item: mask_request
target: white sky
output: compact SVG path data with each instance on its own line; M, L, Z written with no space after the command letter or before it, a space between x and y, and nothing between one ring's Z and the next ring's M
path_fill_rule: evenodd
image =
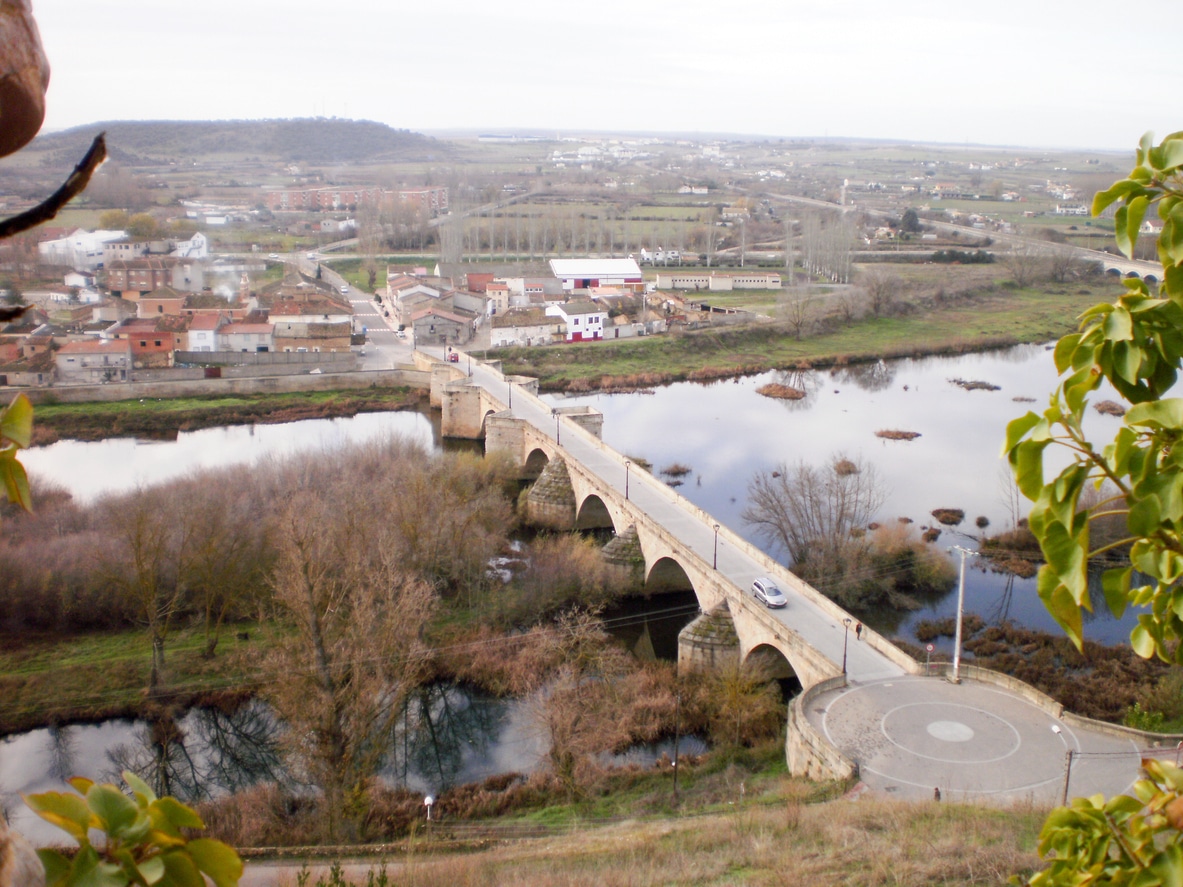
M1171 59L1170 30L1137 27L1121 4L1096 0L913 0L904 4L887 0L593 0L552 2L463 0L32 0L52 71L46 129L116 119L217 119L331 116L374 120L411 130L535 128L541 130L743 133L790 137L842 136L948 142L1132 150L1144 131L1161 137L1182 127L1183 68ZM1145 0L1136 6L1138 22L1174 21L1176 2Z

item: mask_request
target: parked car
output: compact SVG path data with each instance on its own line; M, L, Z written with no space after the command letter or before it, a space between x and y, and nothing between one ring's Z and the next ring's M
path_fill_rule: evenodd
M278 260L280 256L276 253L269 253L268 258L272 260Z
M787 606L787 598L771 578L761 577L755 580L752 585L752 592L756 599L762 602L769 608L782 608Z

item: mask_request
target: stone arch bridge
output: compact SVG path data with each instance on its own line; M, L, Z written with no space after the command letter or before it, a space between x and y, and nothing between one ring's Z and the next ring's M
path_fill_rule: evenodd
M804 688L847 673L869 680L915 672L915 662L877 634L865 630L858 644L850 631L854 618L760 551L601 440L602 414L585 407L553 409L537 397L537 379L503 376L495 366L472 362L471 366L437 365L432 370L431 400L442 411L441 432L445 437L484 439L487 454L502 453L513 459L523 478L533 481L525 501L533 522L559 529L610 528L615 534L604 553L619 569L638 572L650 591L693 589L703 615L684 630L679 640L679 667L759 658L777 678L796 678ZM770 611L747 593L754 577L773 576L790 599L784 610Z

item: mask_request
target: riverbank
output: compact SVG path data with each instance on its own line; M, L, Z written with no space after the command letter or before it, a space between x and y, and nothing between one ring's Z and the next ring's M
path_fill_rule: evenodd
M407 387L393 388L371 388L346 391L309 391L262 394L236 394L175 398L150 398L122 401L75 403L45 403L35 407L34 446L47 445L61 439L91 441L114 437L132 437L171 440L180 432L221 426L251 424L274 424L311 419L350 417L360 413L398 411L418 408L425 399L425 392Z
M505 373L538 376L541 388L552 391L632 390L680 381L705 381L772 370L830 366L901 357L967 353L1018 344L1051 341L1075 329L1079 315L1094 304L1114 297L1115 283L1099 280L1040 289L1021 289L998 286L910 303L903 313L877 317L872 315L798 339L788 324L775 322L736 327L711 328L624 341L537 348L512 348L493 351L489 356L502 360Z
M180 629L169 634L166 656L166 692L152 700L146 696L151 664L151 638L141 629L83 633L0 633L0 736L66 723L92 723L108 719L143 717L162 707L180 711L194 705L211 705L239 700L255 692L259 671L266 656L282 634L274 624L252 624L228 630L220 642L216 656L207 658L205 632L195 629Z

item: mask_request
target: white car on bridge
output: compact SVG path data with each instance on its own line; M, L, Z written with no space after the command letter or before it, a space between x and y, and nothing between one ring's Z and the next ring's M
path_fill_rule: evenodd
M787 606L787 598L770 577L759 577L752 583L752 592L756 599L762 602L769 608L782 608Z

